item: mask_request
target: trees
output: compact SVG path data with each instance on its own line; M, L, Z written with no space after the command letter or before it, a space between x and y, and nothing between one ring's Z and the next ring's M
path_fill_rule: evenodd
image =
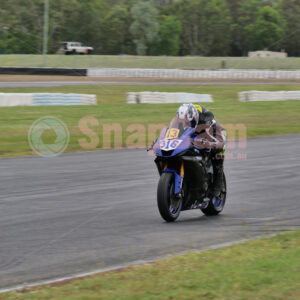
M79 41L93 46L97 54L116 54L125 53L129 54L178 55L202 55L206 56L247 55L248 51L266 48L273 50L286 49L289 55L300 56L300 24L298 20L300 13L300 0L54 0L50 0L49 53L54 53L58 50L60 41ZM0 13L0 52L13 53L41 53L43 36L43 16L44 0L14 0L1 2Z
M131 17L127 7L118 5L113 7L106 16L103 21L103 35L102 44L103 42L102 49L103 49L102 53L110 54L114 54L129 53L132 48L132 37L129 30L130 25L131 21Z
M110 8L108 0L77 0L78 4L78 8L74 11L74 20L70 22L69 29L70 33L73 37L69 40L76 40L84 43L94 47L98 53L103 51L102 43L103 37L103 21L105 17L109 12Z
M79 2L76 0L60 0L52 1L50 0L50 12L49 35L49 45L48 49L49 53L56 53L59 47L59 43L63 41L74 40L74 33L74 29L77 17L77 13L80 9ZM78 32L76 29L76 34Z
M161 23L159 31L159 40L156 44L152 46L151 53L155 55L167 55L174 56L178 55L180 44L179 46L181 31L182 33L182 27L181 23L176 16L164 16L164 21Z
M231 29L231 46L232 52L236 55L240 55L247 56L249 49L249 39L248 34L247 27L254 23L257 18L259 10L262 5L262 0L231 0L227 0L230 4L232 20Z
M109 9L108 0L56 0L50 2L49 46L49 53L55 53L58 49L60 41L67 40L78 40L83 42L92 43L96 48L100 48L99 44L101 29L101 21L104 17ZM4 2L1 6L0 27L6 26L10 28L7 40L8 53L42 53L43 27L43 20L44 0L15 0Z
M283 23L281 18L278 12L273 8L269 6L265 6L260 8L258 12L257 18L253 24L249 24L245 29L247 33L248 37L249 45L249 50L264 50L262 49L277 50L281 48L279 44L283 36L284 31L283 30Z
M265 48L272 50L276 50L280 49L280 41L283 35L284 23L278 11L277 0L227 0L229 6L232 19L231 32L231 51L233 55L247 55L248 51L253 50L262 50Z
M43 14L43 7L42 0L30 0L26 1L22 0L17 0L13 1L5 1L1 3L0 20L0 27L2 30L2 39L6 47L6 53L37 53L41 50L43 44L39 42L43 33L38 30L42 27ZM5 27L9 29L4 30Z
M299 21L300 9L300 0L282 0L279 5L279 11L283 19L285 25L284 28L284 36L281 42L281 46L287 51L290 56L300 56L300 25Z
M223 0L179 0L170 6L170 13L177 16L182 23L181 54L186 55L227 55L230 41L230 18L227 3Z
M132 7L131 12L133 19L133 23L131 24L130 31L134 38L134 42L136 45L136 50L138 55L146 55L147 53L148 45L155 42L158 38L159 24L157 19L158 17L158 11L153 5L152 1L148 1L144 2L138 2Z

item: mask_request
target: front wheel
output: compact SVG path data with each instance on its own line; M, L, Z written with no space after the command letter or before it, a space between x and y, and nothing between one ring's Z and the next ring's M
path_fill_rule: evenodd
M213 197L211 198L206 207L201 209L204 214L208 216L218 215L223 209L225 205L227 192L226 178L224 172L223 175L223 188L219 198Z
M160 214L163 219L168 222L174 222L178 217L180 213L182 205L182 199L175 197L174 192L175 188L175 181L174 174L170 173L163 173L160 178L158 185L157 194L157 202Z

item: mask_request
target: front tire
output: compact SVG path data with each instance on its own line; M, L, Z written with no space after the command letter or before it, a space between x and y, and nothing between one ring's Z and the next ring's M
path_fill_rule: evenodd
M224 172L223 175L223 189L219 199L215 197L212 197L209 202L206 208L201 209L201 210L205 215L210 216L218 215L223 209L225 205L227 192L226 178Z
M182 204L182 199L179 199L175 197L174 192L175 183L174 174L170 173L163 173L160 178L158 185L157 194L157 202L160 214L163 219L168 222L174 222L178 217L180 213Z

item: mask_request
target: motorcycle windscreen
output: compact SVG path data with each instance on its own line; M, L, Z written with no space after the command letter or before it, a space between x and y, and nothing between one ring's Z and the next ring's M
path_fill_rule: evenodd
M157 142L155 149L157 155L162 156L174 156L186 150L190 147L190 137L193 132L194 134L194 128L191 127L189 121L175 117L171 122L168 128L162 131L160 137Z
M168 139L175 139L181 137L187 131L191 128L190 123L187 119L180 119L179 117L175 117L170 123L169 128L166 134L165 138Z

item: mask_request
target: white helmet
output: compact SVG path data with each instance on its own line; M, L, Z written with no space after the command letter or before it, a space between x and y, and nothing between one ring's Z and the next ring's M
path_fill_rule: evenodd
M192 104L182 104L178 109L176 114L179 119L189 121L191 126L192 127L196 127L197 123L198 125L199 117L199 113L195 106Z

